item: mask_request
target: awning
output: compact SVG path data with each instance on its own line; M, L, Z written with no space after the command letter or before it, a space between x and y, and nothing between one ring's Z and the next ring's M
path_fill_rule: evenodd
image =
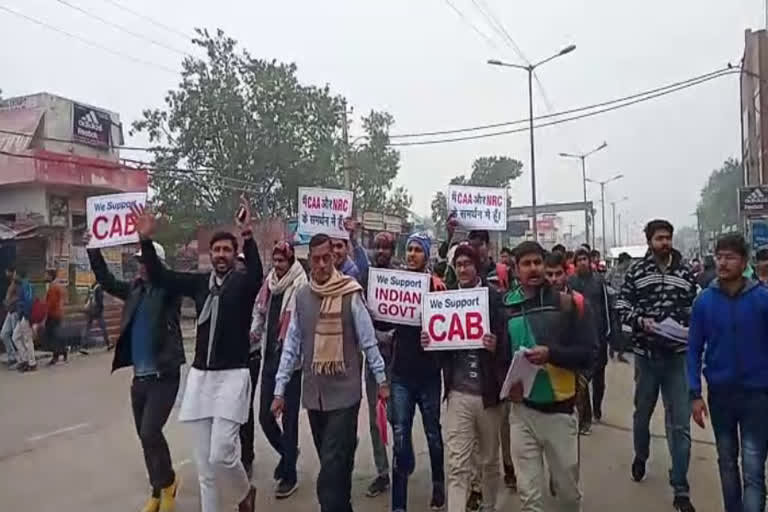
M0 132L0 150L15 153L22 153L30 148L32 141L32 137L37 130L43 115L43 109L28 109L16 109L0 110L0 130L3 130L20 133L21 135Z

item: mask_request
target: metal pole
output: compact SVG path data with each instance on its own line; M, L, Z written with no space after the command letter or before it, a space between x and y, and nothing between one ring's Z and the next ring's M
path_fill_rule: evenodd
M602 227L602 246L603 250L602 252L604 257L607 251L606 233L605 212L605 200L604 191L605 183L600 183L601 187L601 205Z
M611 203L612 207L612 219L613 227L612 231L613 245L615 247L617 246L616 217L616 203L615 201Z
M532 209L532 229L534 241L538 241L537 214L536 182L535 169L534 129L533 115L533 86L532 88L533 67L528 67L529 116L530 146L531 173Z
M618 240L619 246L623 246L622 240L621 237L621 213L619 213L618 216Z
M594 250L596 247L596 233L597 231L594 226L595 226L595 221L596 209L592 207L591 216L591 221L593 228L591 233L592 235L592 241L591 246Z
M585 217L585 242L589 243L590 226L589 217L589 210L586 204L587 202L587 186L585 164L586 155L582 155L581 158L582 167L583 187L583 197L585 205L584 209Z
M342 100L343 112L343 122L342 131L344 147L343 152L344 180L345 190L351 190L351 164L349 156L349 141L348 128L347 107L346 100Z

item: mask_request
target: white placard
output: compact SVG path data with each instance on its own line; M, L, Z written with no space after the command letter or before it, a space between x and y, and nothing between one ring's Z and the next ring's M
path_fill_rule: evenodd
M344 190L298 187L298 220L297 233L305 235L311 235L322 233L334 238L341 238L348 239L349 234L344 227L344 220L352 216L353 192Z
M367 298L368 306L374 319L395 324L421 326L422 300L429 290L430 274L370 267L369 272Z
M91 236L88 248L97 248L114 246L138 242L139 238L136 229L136 220L130 208L135 205L145 206L147 193L122 193L101 196L88 197L86 205L87 219L87 227Z
M478 187L451 185L448 190L447 203L449 214L455 214L460 227L468 229L505 231L507 226L507 190L502 188Z
M424 297L422 317L422 330L428 333L431 341L426 350L443 350L474 349L483 348L482 338L484 334L490 332L489 323L489 308L488 289L484 287L428 293Z

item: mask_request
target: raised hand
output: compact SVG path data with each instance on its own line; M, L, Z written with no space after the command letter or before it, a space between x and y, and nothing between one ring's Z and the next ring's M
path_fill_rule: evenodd
M145 206L136 204L131 207L131 211L136 218L136 225L140 238L144 239L148 239L152 238L156 231L156 219L151 209Z
M240 198L240 203L235 216L235 222L239 229L242 231L250 229L251 221L251 211L250 206L244 194Z

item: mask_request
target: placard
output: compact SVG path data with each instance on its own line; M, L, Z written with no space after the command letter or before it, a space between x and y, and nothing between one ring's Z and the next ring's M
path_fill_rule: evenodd
M430 274L370 267L369 272L367 298L368 306L374 319L395 324L421 326L422 300L429 290Z
M344 190L298 187L298 223L297 230L298 234L311 235L322 233L335 238L348 239L349 235L344 226L344 220L352 216L353 195L351 191Z
M477 187L451 185L448 190L447 202L449 214L454 214L460 226L467 229L505 231L507 226L507 190L503 188Z
M131 210L132 205L146 205L146 193L122 193L100 196L88 197L86 205L87 219L87 227L91 236L88 248L97 248L114 246L138 242L139 238L136 229L136 219Z
M431 340L430 345L424 350L443 350L476 349L483 347L482 339L484 334L490 332L489 323L489 308L488 289L484 287L427 293L423 302L422 329L427 332Z

